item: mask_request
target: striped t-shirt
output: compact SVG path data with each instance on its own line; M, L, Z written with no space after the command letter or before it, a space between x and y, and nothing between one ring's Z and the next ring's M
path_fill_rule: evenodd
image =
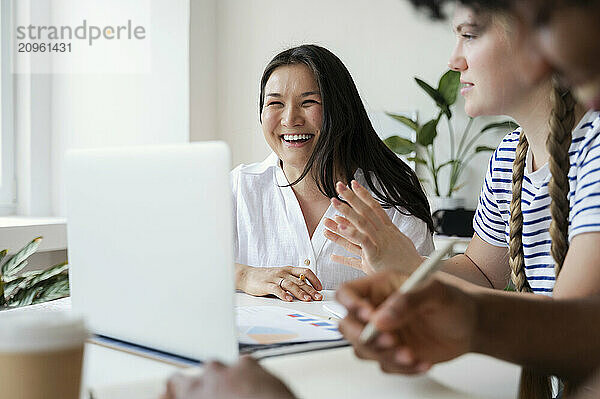
M568 197L570 203L569 222L569 242L579 233L600 231L600 112L589 111L576 126L572 134L572 142L569 152L571 166L569 171L570 191ZM527 280L534 293L551 295L555 282L554 261L550 251L551 240L549 230L551 221L548 185L551 175L547 164L532 173L532 151L528 151L522 189L523 234L522 238ZM509 212L512 193L512 168L521 127L505 137L491 158L473 224L477 235L491 245L507 247L509 239Z

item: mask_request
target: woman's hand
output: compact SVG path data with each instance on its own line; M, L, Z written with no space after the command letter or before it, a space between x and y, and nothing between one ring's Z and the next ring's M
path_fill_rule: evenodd
M351 181L353 191L349 189L340 182L335 185L338 193L349 205L342 202L335 198L331 199L333 206L346 217L336 216L334 220L326 218L325 223L326 228L325 237L361 258L332 255L331 259L336 262L362 270L368 274L385 269L395 269L411 274L419 265L423 259L417 251L412 241L395 226L379 203L373 198L369 192L356 181Z
M236 288L241 290L251 295L259 296L274 295L283 300L288 302L293 301L293 297L303 301L322 300L322 294L316 291L322 290L322 284L313 271L308 268L294 267L290 266L286 267L253 267L244 265L236 264Z
M234 365L229 367L217 362L211 362L206 365L201 376L193 377L177 374L169 379L167 386L167 390L162 399L235 399L239 398L254 399L294 399L294 395L281 381L262 368L255 360L248 356L244 356Z
M347 283L339 289L336 296L338 301L348 308L348 316L340 322L339 327L345 338L351 342L358 358L377 360L385 372L412 374L426 372L433 364L454 358L462 354L472 351L476 327L478 307L474 296L450 283L451 277L445 282L446 276L438 276L422 286L405 294L396 293L396 288L404 277L399 272L387 271ZM380 333L373 342L363 345L359 340L359 336L368 321L374 323Z

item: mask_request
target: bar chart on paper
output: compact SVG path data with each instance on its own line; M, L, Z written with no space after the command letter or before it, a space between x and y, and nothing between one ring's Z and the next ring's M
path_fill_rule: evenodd
M337 323L290 309L276 306L241 306L236 308L236 313L239 343L250 344L269 345L273 344L336 340L343 339L337 328Z

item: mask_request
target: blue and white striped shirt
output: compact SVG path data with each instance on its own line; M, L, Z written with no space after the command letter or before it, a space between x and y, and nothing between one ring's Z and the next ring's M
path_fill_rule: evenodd
M572 134L572 141L569 152L571 166L569 171L570 189L568 197L570 203L569 222L569 242L579 233L600 231L600 112L589 111L577 125ZM554 261L550 252L551 240L549 230L551 221L548 185L551 175L547 164L532 173L532 153L528 151L522 189L523 236L522 237L526 275L533 292L551 296L555 282ZM512 167L521 127L505 137L491 158L473 224L477 235L491 245L507 247L509 239L509 212L512 193Z

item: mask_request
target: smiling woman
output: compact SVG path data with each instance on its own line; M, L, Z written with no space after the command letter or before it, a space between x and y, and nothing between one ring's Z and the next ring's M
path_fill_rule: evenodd
M319 289L336 289L343 282L360 277L373 270L334 263L332 256L350 257L350 253L326 239L325 219L336 217L336 211L330 204L330 197L336 197L335 184L339 180L348 184L353 178L364 184L386 209L386 216L411 239L421 254L428 254L433 248L431 233L432 222L426 197L414 172L383 144L371 124L352 78L343 63L331 51L315 45L304 45L284 51L273 58L263 73L259 103L260 118L264 137L274 153L261 163L239 166L232 173L236 234L235 251L237 288L254 295L274 295L290 302L294 297L306 301L322 299Z
M313 74L307 65L301 64L295 64L278 68L272 73L264 88L265 96L265 102L262 107L261 118L262 126L266 141L280 159L285 160L284 172L287 168L286 178L291 181L296 181L302 172L319 136L323 116L321 95Z

